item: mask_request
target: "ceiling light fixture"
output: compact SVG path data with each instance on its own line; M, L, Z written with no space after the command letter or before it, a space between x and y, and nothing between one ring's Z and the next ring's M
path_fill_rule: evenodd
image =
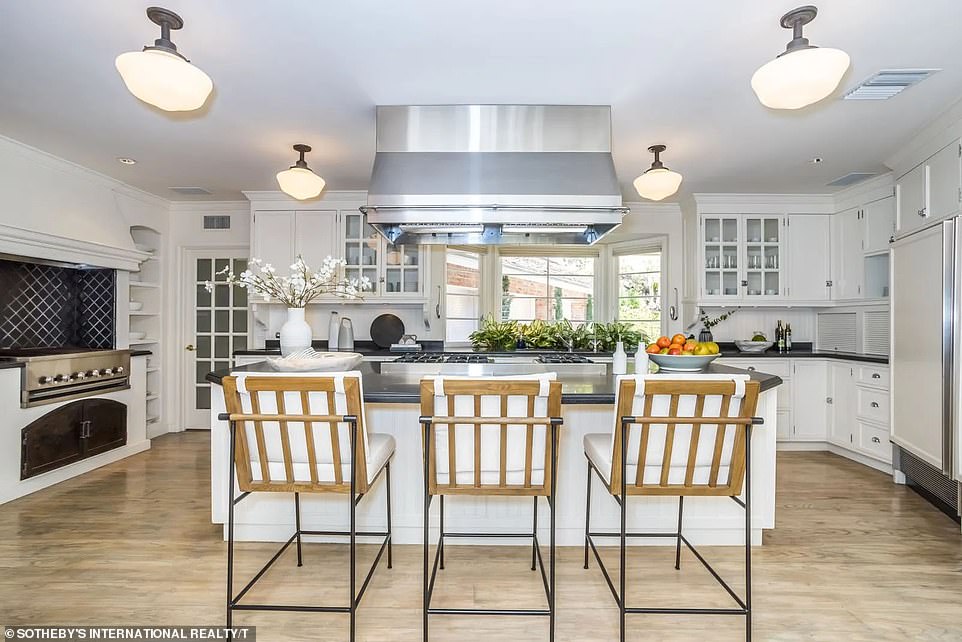
M304 144L296 144L292 148L300 154L300 158L288 169L280 172L275 176L282 191L296 199L303 200L318 196L325 187L325 181L308 167L304 157L305 153L310 152L312 148Z
M802 35L803 26L815 19L818 8L809 5L797 8L785 14L780 21L782 27L793 30L793 37L783 53L757 70L751 80L751 85L761 103L771 109L798 109L820 101L836 90L850 63L850 57L842 50L830 48L819 48L809 44L809 40Z
M209 76L191 63L177 51L176 45L170 40L170 31L183 28L183 20L174 12L159 7L149 7L146 12L149 19L161 27L161 37L155 40L153 46L144 46L143 51L123 53L116 58L115 65L129 91L140 100L166 111L193 111L203 106L212 90L213 84Z
M650 168L634 180L634 186L639 195L650 200L659 201L676 193L683 179L682 175L665 167L660 159L660 154L666 150L666 145L653 145L647 149L654 154L654 160Z

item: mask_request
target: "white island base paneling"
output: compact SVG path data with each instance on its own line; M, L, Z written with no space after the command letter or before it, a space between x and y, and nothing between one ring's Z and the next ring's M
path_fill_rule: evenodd
M423 485L419 406L415 404L366 404L366 414L370 431L392 434L398 443L392 466L392 498L394 542L398 544L422 543ZM584 434L611 431L613 424L613 405L565 405L560 450L557 505L557 544L564 546L583 546L586 467L582 444ZM451 532L516 532L531 528L533 502L530 498L472 497L457 496L445 498L445 528ZM776 425L776 389L761 393L757 415L763 417L766 425L755 427L752 441L753 543L760 544L762 529L774 529ZM737 545L744 543L744 510L729 498L691 497L685 503L684 533L694 544ZM293 494L253 493L235 507L235 538L242 541L285 541L294 530ZM211 476L212 490L212 522L225 524L228 513L228 468L229 431L227 422L217 420L217 415L225 410L222 388L212 386ZM334 529L349 529L349 502L343 494L301 494L302 529L311 530ZM633 497L629 499L628 529L673 532L677 518L677 498ZM384 483L380 479L370 494L359 503L357 515L359 530L382 530L386 527ZM619 517L618 507L595 476L592 491L592 530L616 530ZM544 500L539 500L539 539L547 546L548 507ZM632 545L674 545L674 539L633 539ZM521 540L486 539L485 544L519 544ZM436 498L432 507L433 531L437 529L438 503ZM451 544L477 542L469 540L450 540ZM323 539L304 536L306 542Z

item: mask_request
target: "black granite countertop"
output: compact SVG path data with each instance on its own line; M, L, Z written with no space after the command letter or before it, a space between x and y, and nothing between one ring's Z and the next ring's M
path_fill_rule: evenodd
M358 369L363 375L364 400L368 403L419 403L419 383L422 375L389 375L381 374L379 362L362 362ZM565 376L563 368L558 369L558 379L562 384L562 402L566 404L614 404L616 377L608 366L605 376ZM777 376L759 372L754 372L712 363L705 372L717 374L749 374L751 379L759 381L762 392L782 384L782 380ZM220 384L223 377L230 373L257 372L274 372L265 361L231 369L211 372L206 377L211 383Z
M784 359L791 358L812 358L845 360L869 363L888 364L890 359L885 355L876 355L846 352L813 350L812 343L804 343L796 344L790 352L780 353L773 348L761 353L741 352L732 343L720 343L722 358L780 358Z

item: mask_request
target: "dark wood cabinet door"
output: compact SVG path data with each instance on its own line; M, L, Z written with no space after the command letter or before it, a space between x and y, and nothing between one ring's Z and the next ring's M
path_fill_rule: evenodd
M84 420L87 424L87 437L85 441L85 456L89 457L125 445L127 440L127 408L125 404L109 399L85 399L84 404Z
M80 460L85 456L82 426L84 405L86 401L76 401L45 414L22 429L21 450L21 479L25 479Z

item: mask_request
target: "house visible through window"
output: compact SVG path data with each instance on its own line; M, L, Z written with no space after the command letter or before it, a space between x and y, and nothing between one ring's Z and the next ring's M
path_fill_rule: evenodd
M527 322L537 319L553 321L567 319L576 324L594 320L595 257L555 256L501 256L501 306L500 315L502 319Z
M445 340L450 343L467 342L470 334L478 328L481 315L481 254L453 249L447 249L446 254L446 296L445 300L446 322Z
M662 306L662 290L661 285L662 257L660 248L617 255L616 260L618 279L617 317L619 321L625 322L644 332L651 338L659 336L662 332L661 310Z

